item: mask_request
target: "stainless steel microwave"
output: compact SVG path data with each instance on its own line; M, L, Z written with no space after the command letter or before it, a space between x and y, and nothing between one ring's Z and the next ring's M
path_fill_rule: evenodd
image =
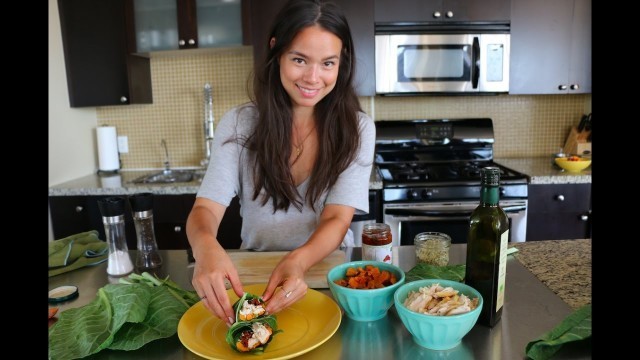
M444 34L397 34L375 34L376 93L382 95L402 95L426 93L505 93L509 91L509 71L510 35L506 33Z

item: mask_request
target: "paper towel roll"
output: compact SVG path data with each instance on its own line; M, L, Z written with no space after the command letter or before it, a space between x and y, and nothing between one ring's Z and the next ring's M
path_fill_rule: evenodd
M101 186L104 188L118 188L122 187L122 180L121 175L117 174L116 175L108 176L100 176Z
M112 126L101 126L97 128L97 140L99 163L99 171L116 171L120 168L117 143L117 137L116 128Z

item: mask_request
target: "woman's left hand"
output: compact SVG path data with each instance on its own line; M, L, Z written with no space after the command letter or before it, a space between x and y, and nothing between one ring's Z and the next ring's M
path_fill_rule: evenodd
M309 287L304 280L304 266L290 252L281 260L272 273L266 288L262 296L263 300L267 303L266 310L267 314L274 314L286 308L304 297Z

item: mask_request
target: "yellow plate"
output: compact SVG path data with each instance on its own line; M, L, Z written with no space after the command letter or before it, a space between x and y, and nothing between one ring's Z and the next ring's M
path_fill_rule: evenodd
M177 333L180 340L185 347L194 353L205 358L214 360L231 359L255 360L262 359L287 359L307 353L326 342L339 328L341 321L341 312L339 306L329 297L313 289L308 289L307 293L304 298L282 311L276 314L278 327L284 331L275 335L263 354L257 355L240 353L232 349L225 339L227 328L226 324L208 311L200 301L185 312L178 325ZM262 294L267 284L255 284L243 286L245 292L256 294ZM229 288L228 293L232 304L238 299L233 290Z

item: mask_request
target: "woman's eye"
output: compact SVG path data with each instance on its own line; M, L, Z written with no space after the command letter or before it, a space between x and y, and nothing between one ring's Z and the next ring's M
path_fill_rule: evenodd
M335 64L335 62L333 61L326 61L328 62L324 62L324 66L328 68L330 68L334 66Z
M305 60L301 58L293 58L293 61L298 64L304 64L305 62Z

